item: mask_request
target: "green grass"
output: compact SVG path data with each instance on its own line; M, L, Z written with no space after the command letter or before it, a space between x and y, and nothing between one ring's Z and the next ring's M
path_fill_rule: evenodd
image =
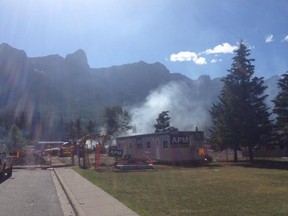
M223 164L218 166L186 168L158 166L156 171L146 172L130 172L120 173L109 170L101 172L96 172L92 170L83 170L75 168L77 172L118 199L136 212L141 215L163 216L172 215L215 215L219 216L243 215L275 216L288 215L288 171L284 170L253 168L246 168L239 166L227 165Z

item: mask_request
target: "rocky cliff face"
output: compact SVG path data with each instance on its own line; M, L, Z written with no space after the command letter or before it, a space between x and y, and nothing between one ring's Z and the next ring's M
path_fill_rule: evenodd
M90 68L89 65L87 61L87 57L85 52L81 49L79 49L72 54L68 54L65 59L67 62L69 64L83 70L86 70Z
M15 112L27 111L28 112L39 112L44 114L53 116L62 115L69 119L80 117L97 116L99 112L103 107L111 105L119 105L131 107L137 104L144 103L151 94L160 90L170 83L177 83L178 89L173 91L178 91L184 95L183 104L188 104L193 101L193 107L198 106L207 111L211 105L211 103L216 101L222 86L220 79L210 79L210 77L205 75L196 80L192 80L183 75L170 73L165 66L159 63L149 64L141 62L106 68L100 68L94 69L89 67L86 54L83 50L78 50L72 54L68 55L64 58L58 55L51 55L42 57L32 58L27 57L24 51L18 50L6 44L1 44L0 47L0 112L9 109ZM277 81L277 77L273 77L265 82L273 88L268 88L267 92L272 95L276 94L275 86ZM177 101L172 98L171 103ZM175 104L175 106L184 106L179 104ZM186 86L182 89L180 86Z
M26 105L25 104L25 100L23 96L25 95L25 98L29 98L27 86L27 82L29 82L30 76L33 71L33 67L31 63L27 57L24 51L16 49L4 43L0 45L0 107L3 109L8 109L12 106L20 109L24 109Z

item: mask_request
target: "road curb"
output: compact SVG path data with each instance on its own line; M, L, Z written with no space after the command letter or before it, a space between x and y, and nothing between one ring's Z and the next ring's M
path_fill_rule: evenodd
M13 165L13 169L45 169L54 168L58 168L73 167L69 165L68 166L66 165L60 165L52 166L52 167L48 165Z
M47 169L51 167L49 166L39 166L35 165L37 166L31 165L26 166L24 165L13 165L13 169L30 169L28 170L32 169L30 170L37 169Z
M54 168L53 170L59 182L67 197L71 205L77 216L87 216L83 209L81 207L72 193L69 189L65 182L61 176L58 172L57 169Z

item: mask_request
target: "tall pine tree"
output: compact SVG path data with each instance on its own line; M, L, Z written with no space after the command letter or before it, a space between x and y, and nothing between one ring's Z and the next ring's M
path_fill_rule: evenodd
M273 111L277 116L276 115L275 130L277 139L280 145L288 147L288 72L286 72L286 73L282 75L280 81L279 79L278 84L280 91L279 93L273 101L274 103L274 107Z
M101 124L107 134L107 135L117 137L123 135L125 135L131 128L132 130L132 126L130 126L131 118L131 117L127 110L123 108L120 106L113 106L111 107L106 107L103 111L101 117Z
M86 130L88 134L92 134L94 132L95 128L95 126L96 126L94 121L90 118L89 118L86 128Z
M157 117L156 122L158 123L154 124L155 129L155 133L160 132L170 131L174 131L178 130L178 129L174 127L170 127L170 121L171 117L169 115L169 111L163 111L158 115L158 119Z
M83 135L81 123L81 121L78 117L78 119L76 119L75 126L75 134L77 139L80 139Z
M254 65L251 63L255 60L249 57L251 52L242 41L241 41L237 50L234 51L235 55L232 60L231 69L228 70L229 74L222 79L224 86L219 97L219 102L213 105L210 112L214 125L211 130L211 139L222 149L230 146L234 151L234 161L238 161L237 150L242 147L248 147L249 157L250 161L253 162L253 148L256 144L260 144L267 136L271 131L271 123L269 119L270 114L264 101L267 96L263 94L266 88L263 84L263 77L259 78L254 75Z
M157 123L154 125L155 129L155 132L160 132L169 131L170 125L170 121L171 117L169 115L169 111L163 111L163 112L159 114L157 120L156 118Z
M68 129L68 133L67 135L69 136L67 136L70 141L75 142L76 142L76 138L75 123L72 121L71 121L67 129Z

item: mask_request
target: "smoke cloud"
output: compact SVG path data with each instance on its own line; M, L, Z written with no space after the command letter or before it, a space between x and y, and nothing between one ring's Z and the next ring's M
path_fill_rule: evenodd
M170 126L176 127L180 130L195 130L196 125L200 130L205 130L210 123L210 115L208 111L211 105L211 100L205 100L205 98L199 97L200 95L201 83L194 82L192 86L192 83L178 82L171 82L166 85L160 87L154 91L149 94L143 103L137 106L130 107L129 111L132 117L132 124L135 128L134 134L153 133L155 129L154 125L159 114L163 111L169 111L170 118Z
M211 117L209 111L211 109L212 103L218 102L218 97L223 85L220 79L215 79L211 80L209 76L203 75L196 80L192 80L188 82L178 81L171 82L158 88L150 93L146 98L144 102L135 106L127 107L132 117L132 124L135 128L132 134L138 134L153 133L155 129L154 125L159 114L163 111L168 111L171 118L170 125L184 131L188 131L195 130L196 126L207 134L208 130L211 125ZM266 102L272 112L273 104L271 100L275 98L279 91L277 83L279 76L274 76L264 81L264 85L268 87L265 92L268 96Z

